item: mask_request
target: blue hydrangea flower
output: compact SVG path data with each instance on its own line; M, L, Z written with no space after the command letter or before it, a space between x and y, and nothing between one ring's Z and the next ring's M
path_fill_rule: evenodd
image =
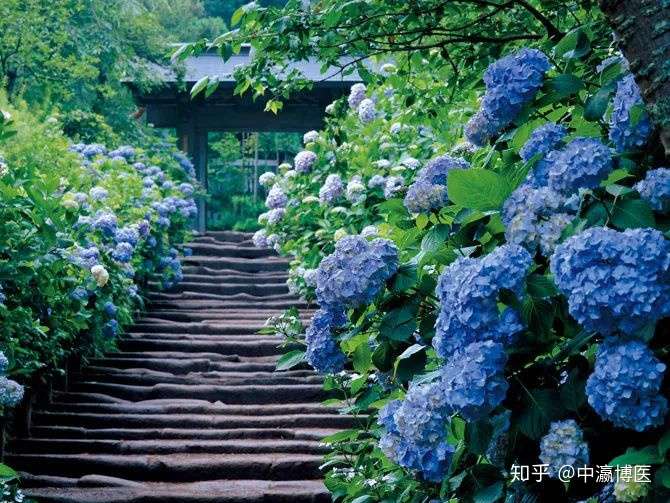
M137 229L141 237L147 237L150 231L150 222L145 219L141 219L137 224Z
M645 106L639 89L632 74L628 74L617 83L617 89L613 101L613 107L610 122L609 138L614 144L617 151L622 152L639 149L645 145L652 131L652 127L647 113L643 110L634 126L631 119L631 110L637 106Z
M113 319L107 322L103 327L102 331L103 335L107 338L113 338L117 335L119 328L119 324L117 320Z
M86 247L78 247L70 254L70 261L79 266L88 269L100 263L101 258L99 249L95 245L90 245Z
M7 370L9 366L9 361L7 357L5 356L4 352L0 351L0 373L5 373Z
M271 209L282 208L286 207L288 200L287 196L283 190L279 185L274 185L268 193L265 203L267 207Z
M366 200L366 196L365 187L360 176L356 175L351 178L351 180L347 183L346 190L346 199L353 204L361 204Z
M539 50L525 48L500 59L489 66L484 75L483 79L486 86L486 91L482 101L480 111L466 124L465 133L467 140L478 146L484 145L486 141L512 122L527 103L531 102L544 83L544 74L552 67L546 55Z
M110 211L100 210L95 215L93 222L93 227L101 232L108 237L112 237L115 233L117 226L117 219L115 215Z
M653 229L628 229L622 232L602 227L595 227L573 236L557 247L551 259L551 270L560 291L567 296L570 314L585 328L607 335L619 332L634 334L648 325L670 314L670 241L666 240L660 231Z
M336 243L334 252L322 260L318 268L316 295L320 306L333 306L354 307L370 303L375 296L380 292L385 282L398 270L398 251L396 247L391 241L379 238L369 242L365 237L350 235L342 238Z
M512 308L508 307L501 312L498 306L498 296L502 289L510 290L520 297L523 292L526 274L532 262L531 254L519 245L508 244L497 248L488 255L480 258L463 257L450 264L439 277L436 293L440 301L440 306L433 345L441 358L448 359L452 354L474 342L479 342L489 340L507 345L513 343L515 336L524 329L519 314Z
M270 225L275 225L279 223L283 218L286 212L285 208L276 208L267 212L267 223Z
M569 195L581 188L595 188L611 171L613 167L612 153L609 148L596 138L578 137L573 140L548 160L550 164L548 176L548 186L559 193Z
M404 186L405 182L404 178L401 176L388 176L385 181L384 190L384 197L387 199L393 198Z
M377 114L375 102L373 100L365 98L361 101L358 107L358 112L359 120L363 123L369 123L375 119Z
M109 158L121 158L125 160L131 161L135 155L135 150L132 146L124 145L115 150L109 152Z
M90 189L89 194L92 200L97 201L102 201L108 198L108 192L105 188L98 186L97 186Z
M356 83L351 87L349 96L348 97L348 103L351 109L358 109L361 102L365 99L366 87L363 83Z
M20 403L24 395L24 388L15 381L3 376L0 379L0 406L7 407L14 407Z
M536 163L531 171L528 175L528 182L534 187L540 187L548 184L548 174L551 162L547 155L552 151L560 149L563 145L563 140L567 135L567 130L564 126L553 123L547 123L535 129L519 152L520 156L524 162L529 162L534 156L542 156Z
M542 463L548 465L549 477L558 478L558 471L564 466L571 466L576 469L588 465L589 459L589 451L588 446L583 439L583 432L576 422L571 419L551 423L549 431L540 441L540 459Z
M665 213L670 212L670 169L666 168L657 168L647 172L645 178L636 184L635 188L643 199L647 201L654 210Z
M317 157L315 153L311 151L306 150L300 152L295 156L294 161L295 170L299 173L307 173L311 170L313 166L316 161Z
M331 204L343 195L345 188L341 177L337 174L329 174L327 177L323 185L319 191L319 201L323 204Z
M117 230L114 235L114 238L117 243L127 243L134 247L136 246L139 240L139 232L136 226L126 226L122 228Z
M548 256L553 252L562 232L573 219L576 212L567 203L566 198L546 187L534 188L529 185L522 185L513 192L503 205L502 212L502 221L506 227L505 234L507 242L523 246L533 254L540 248L543 255Z
M476 421L486 416L505 399L508 387L504 372L507 356L502 345L489 340L482 342L476 342L453 354L441 369L440 391L445 394L446 403L466 421Z
M449 155L442 155L431 160L419 171L413 184L409 187L404 200L404 204L408 211L416 213L440 208L447 204L448 200L447 187L447 177L449 172L454 169L469 169L469 163L461 158L456 158Z
M305 340L307 347L306 354L306 358L309 364L318 372L322 374L337 373L343 369L346 358L333 336L333 329L343 326L347 320L344 312L340 309L320 309L315 313L307 330Z
M587 381L586 390L588 402L603 419L612 422L615 426L634 430L640 432L663 424L668 408L668 401L659 393L666 365L656 358L651 350L642 341L632 340L619 340L611 338L600 345L596 357L595 369Z
M116 245L111 254L113 259L117 261L122 263L126 263L130 261L132 257L134 250L133 246L129 243L125 242L121 242Z
M88 158L92 158L98 155L104 155L107 151L106 146L99 144L91 144L89 145L85 145L81 152L82 155Z
M117 306L112 302L111 301L107 301L104 305L103 307L105 314L111 318L115 318L117 314L118 310Z
M388 458L405 468L418 471L425 480L438 482L443 478L449 467L455 448L447 443L446 439L452 411L445 399L445 394L439 391L440 383L411 385L404 400L391 401L379 413L379 423L386 429L379 442L380 448Z
M179 186L179 190L186 196L191 196L194 192L194 188L192 184L188 183L181 183Z
M310 130L303 135L303 143L306 144L316 142L319 138L319 134L318 132L314 130Z
M72 291L70 295L72 299L77 300L83 302L87 302L89 297L89 293L87 289L83 287L79 286L80 287L77 287Z
M258 248L268 248L267 237L267 233L265 229L261 229L256 231L252 237L252 241L254 245Z

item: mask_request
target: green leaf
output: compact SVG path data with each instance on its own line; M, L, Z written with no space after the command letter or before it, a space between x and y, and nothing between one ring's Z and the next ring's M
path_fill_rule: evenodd
M627 449L625 453L615 458L607 464L611 466L626 465L653 465L662 463L663 459L660 455L656 446L648 446L641 449L637 449L631 448Z
M372 496L368 495L362 495L364 496L360 496L351 501L351 503L367 503L373 501L373 500Z
M358 346L354 352L352 356L352 360L353 366L356 371L360 373L365 373L370 369L371 363L371 351L368 344L365 343Z
M451 170L448 175L448 196L453 203L467 208L485 211L499 209L513 190L504 177L492 171L481 169L469 169L467 170Z
M583 29L581 27L572 30L565 35L556 45L554 48L554 53L556 57L561 57L565 59L575 59L583 57L591 51L591 44L589 38Z
M562 409L558 395L555 391L546 389L529 390L530 395L526 394L524 396L525 407L518 419L518 426L521 432L528 437L534 440L540 439L548 430L550 423L561 416Z
M527 290L530 295L537 298L545 298L558 295L558 291L552 278L544 275L532 274L527 277L526 282Z
M561 385L559 390L562 402L566 409L576 411L585 404L586 400L585 389L585 385L586 381L579 374L578 369L573 369L570 373L565 383Z
M417 328L416 319L416 315L418 306L414 303L410 303L391 310L384 316L380 325L380 334L386 339L398 341L405 341L409 339Z
M655 477L655 481L656 483L670 489L670 465L664 463L657 471Z
M545 80L545 88L546 94L537 101L536 105L539 107L543 107L561 100L577 93L585 87L584 82L578 77L572 74L561 74L549 79Z
M415 286L417 282L417 268L415 264L406 263L401 265L391 281L390 285L392 290L397 293L406 291Z
M619 229L655 227L655 221L653 211L646 201L639 199L627 199L618 201L612 212L611 223Z
M474 493L473 498L474 503L494 503L500 500L503 494L504 485L502 481L500 481L489 486L479 490Z
M386 372L392 369L394 364L393 357L392 348L390 344L386 341L382 341L372 354L372 362L377 368L383 372Z
M8 466L0 463L0 480L7 481L14 480L18 478L18 474L15 470Z
M659 455L664 459L667 453L669 449L670 451L670 430L668 430L661 438L658 444Z
M195 97L204 90L206 89L209 83L209 76L205 76L195 83L191 90L191 97L193 98Z
M424 237L421 243L421 250L427 252L435 252L444 247L447 239L448 239L450 231L450 226L443 224L438 224L431 228Z
M418 344L414 344L405 350L397 359L395 373L396 378L402 382L410 381L414 376L414 375L422 371L425 366L427 358L426 353L426 347Z
M605 113L615 86L613 84L609 84L602 87L595 93L586 99L583 116L587 120L592 121L596 121L601 119Z
M490 444L493 431L493 427L487 419L473 422L466 423L465 432L465 441L470 451L475 454L485 454Z
M290 369L304 362L305 362L305 352L300 350L294 350L289 352L282 355L277 362L276 367L276 371L282 371Z

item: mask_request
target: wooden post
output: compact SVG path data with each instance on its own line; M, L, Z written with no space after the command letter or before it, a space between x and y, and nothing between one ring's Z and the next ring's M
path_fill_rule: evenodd
M191 109L186 107L180 111L181 122L177 129L180 149L190 157L194 164L197 179L205 190L207 189L207 158L208 130L196 127L193 115L194 113ZM196 223L196 230L200 233L206 232L207 225L206 200L204 196L199 196L196 201L198 212Z

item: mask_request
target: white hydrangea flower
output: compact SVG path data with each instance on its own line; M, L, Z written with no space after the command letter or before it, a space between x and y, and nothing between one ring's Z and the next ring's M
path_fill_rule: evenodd
M96 282L99 287L104 287L107 283L109 279L109 274L105 267L99 264L92 266L90 271Z
M346 230L347 229L341 228L334 233L334 241L336 242L348 235L348 234Z
M277 177L275 173L271 172L265 172L259 176L259 184L264 187L268 187L273 186L275 182Z
M364 227L360 234L362 237L369 238L377 237L379 235L379 231L377 227L373 225L369 225L365 227Z
M303 142L306 146L306 144L316 142L319 138L319 134L316 130L311 130L304 134L303 138Z

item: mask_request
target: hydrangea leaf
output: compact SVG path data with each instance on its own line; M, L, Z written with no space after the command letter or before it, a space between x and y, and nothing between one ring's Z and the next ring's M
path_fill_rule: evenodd
M611 221L613 225L620 229L636 228L655 227L655 221L652 209L647 202L640 199L627 199L618 202L613 209Z
M548 430L550 423L561 416L562 409L558 395L555 391L547 389L535 389L528 392L525 398L526 407L518 418L518 426L521 432L528 437L534 440L539 440Z
M453 170L448 173L448 196L452 202L463 207L482 211L498 209L512 192L512 188L504 177L490 170L478 169Z
M504 485L502 481L499 481L474 493L473 498L474 503L494 503L499 500L503 493Z
M276 371L283 371L288 370L304 362L305 360L305 352L300 350L295 350L289 352L282 355L277 362L276 367Z
M564 59L577 59L589 53L591 49L591 45L589 37L581 27L569 31L554 47L554 53L556 57L560 57Z
M612 466L627 465L653 465L662 463L663 461L659 454L656 446L648 446L641 449L630 448L623 454L611 460L608 465Z

